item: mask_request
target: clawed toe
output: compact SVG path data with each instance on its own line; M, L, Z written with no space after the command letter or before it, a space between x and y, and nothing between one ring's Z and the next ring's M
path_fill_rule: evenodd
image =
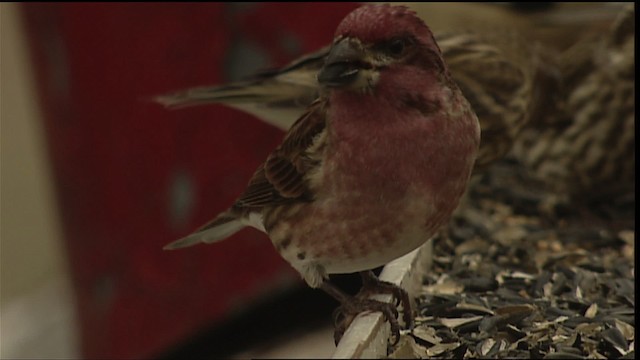
M392 283L380 280L370 271L360 272L363 282L363 286L361 293L366 294L383 293L392 295L395 306L402 305L403 311L403 319L406 327L412 329L414 325L413 322L413 312L412 314L410 299L408 293L402 288Z
M406 325L409 329L413 329L413 318L408 294L405 290L396 285L378 280L372 272L362 272L363 287L359 293L355 296L350 296L346 294L327 281L322 284L321 288L339 301L342 304L333 312L333 318L335 329L334 336L334 340L337 345L352 322L359 313L366 312L381 312L389 323L393 339L392 340L393 345L398 344L400 337L400 329L397 306L401 304L403 309L403 319ZM393 296L393 302L389 303L371 299L369 297L374 294L389 294Z
M348 327L358 314L366 311L375 312L381 312L390 324L393 337L393 346L399 341L400 335L400 326L397 320L398 312L395 306L391 304L371 299L365 299L354 297L349 301L344 303L334 311L333 316L335 329L334 334L334 340L337 345Z

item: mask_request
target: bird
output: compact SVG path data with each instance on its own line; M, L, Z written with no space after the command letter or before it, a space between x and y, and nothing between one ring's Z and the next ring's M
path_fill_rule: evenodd
M396 343L399 339L398 311L394 305L367 298L369 293L391 293L402 305L405 324L411 328L412 314L407 293L401 287L378 280L372 270L418 248L448 221L466 189L478 152L480 141L480 126L476 114L451 75L431 30L415 13L404 6L366 4L349 13L337 27L333 41L317 74L318 96L288 130L282 142L256 170L244 191L230 207L191 234L167 245L164 249L177 249L201 243L215 243L246 227L253 227L267 234L279 254L296 270L310 287L323 290L340 303L337 313L345 319L363 311L381 311L389 322ZM358 272L364 281L360 295L350 296L334 285L329 275ZM338 342L345 324L336 324L336 343Z
M531 177L541 180L562 201L586 203L611 202L612 197L624 196L635 191L635 10L632 4L622 9L607 29L581 39L558 56L559 82L555 91L555 100L540 115L537 121L527 125L513 147L514 157L524 164Z

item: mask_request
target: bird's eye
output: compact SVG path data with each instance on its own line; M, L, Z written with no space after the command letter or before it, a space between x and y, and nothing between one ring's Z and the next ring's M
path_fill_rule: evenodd
M397 56L401 55L404 51L405 49L406 43L404 39L392 39L387 45L387 50L390 55Z

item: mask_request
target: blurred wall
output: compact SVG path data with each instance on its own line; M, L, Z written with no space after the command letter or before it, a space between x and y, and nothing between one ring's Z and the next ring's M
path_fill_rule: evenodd
M176 252L161 251L163 245L191 231L229 204L240 191L264 157L282 139L282 132L247 115L222 107L203 107L171 112L147 100L154 95L188 86L221 83L245 68L234 60L261 53L267 62L283 62L295 52L311 51L327 42L340 19L356 4L254 4L250 7L219 3L168 3L151 5L136 3L22 3L21 7L33 68L41 116L34 124L44 124L46 154L52 176L45 184L54 185L64 236L65 252L73 281L73 296L80 332L81 357L93 358L149 358L194 335L203 328L240 314L256 303L302 283L299 275L273 250L273 245L251 228L214 247ZM19 262L48 263L26 255ZM44 301L48 314L60 313ZM46 341L61 333L54 328ZM27 324L16 314L14 324ZM26 249L39 249L31 243ZM19 270L12 277L21 277Z
M73 357L76 353L73 337L73 320L61 232L57 214L41 118L26 46L25 36L16 4L2 3L0 7L0 122L0 166L0 288L1 358L64 357Z

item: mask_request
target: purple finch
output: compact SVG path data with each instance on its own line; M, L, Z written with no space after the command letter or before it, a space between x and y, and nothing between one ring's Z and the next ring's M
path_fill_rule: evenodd
M397 310L389 304L345 294L329 282L329 274L361 272L366 290L392 293L403 302L405 321L412 321L406 293L375 278L370 271L419 247L447 222L465 190L476 158L480 137L479 122L470 105L450 75L440 50L429 28L407 7L383 5L365 5L348 14L337 28L332 46L317 77L321 95L290 128L281 145L272 152L254 174L245 191L231 207L192 234L165 247L169 249L219 241L249 225L268 234L276 249L302 276L309 286L322 289L337 299L345 315L367 310L382 311L390 322L398 340Z

